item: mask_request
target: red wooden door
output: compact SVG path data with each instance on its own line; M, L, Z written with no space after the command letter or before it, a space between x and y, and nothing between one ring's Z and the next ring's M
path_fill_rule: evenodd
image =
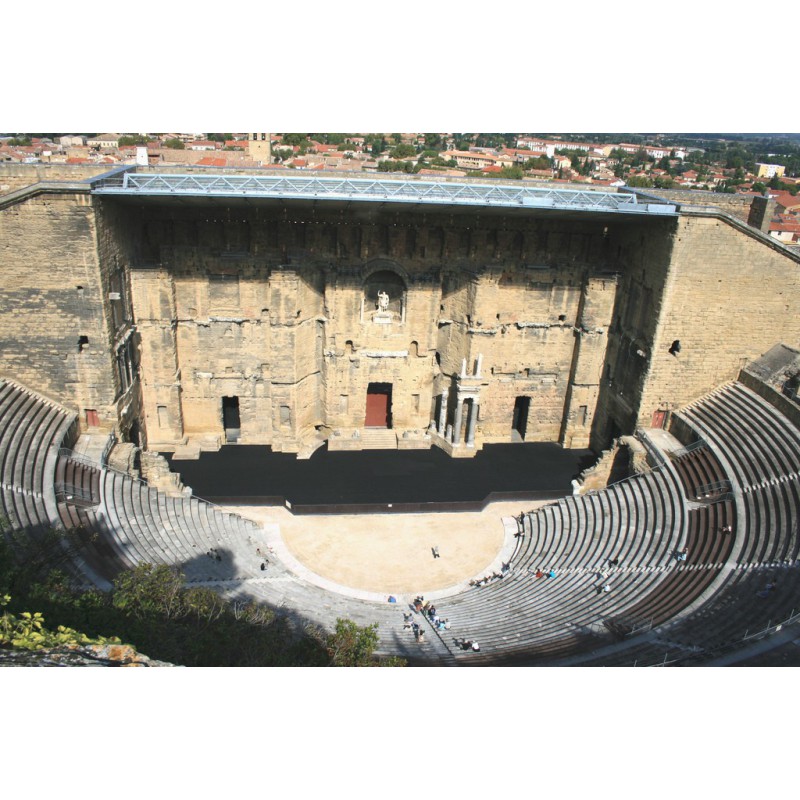
M365 427L388 427L388 402L389 398L388 393L382 392L368 392L367 397Z
M664 428L667 414L666 410L656 410L653 414L651 427L656 428Z

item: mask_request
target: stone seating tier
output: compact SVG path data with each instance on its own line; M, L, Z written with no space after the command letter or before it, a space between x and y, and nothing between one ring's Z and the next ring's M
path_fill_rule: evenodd
M74 413L12 382L0 379L0 480L2 484L2 510L12 530L43 531L52 523L44 496L51 491L55 466L55 453L66 435L75 418Z

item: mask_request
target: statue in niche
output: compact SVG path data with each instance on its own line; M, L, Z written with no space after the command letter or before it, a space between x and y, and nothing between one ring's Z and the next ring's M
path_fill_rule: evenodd
M389 303L389 295L383 290L379 291L377 296L378 310L382 313L386 313L388 309Z

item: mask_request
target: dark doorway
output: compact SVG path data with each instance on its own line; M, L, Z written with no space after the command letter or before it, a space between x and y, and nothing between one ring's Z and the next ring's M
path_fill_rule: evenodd
M388 383L371 383L368 385L366 409L365 427L391 428L391 394L392 384Z
M520 439L524 440L527 426L530 406L530 397L523 397L521 396L516 398L514 408L512 422L512 431L514 431L519 435Z
M223 424L225 432L225 439L227 443L233 443L239 440L241 427L238 395L231 397L222 397L222 404Z

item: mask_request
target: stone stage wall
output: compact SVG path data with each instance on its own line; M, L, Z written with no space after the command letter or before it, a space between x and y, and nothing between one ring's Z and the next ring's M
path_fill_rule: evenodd
M161 450L175 449L192 437L271 445L276 451L299 452L324 436L358 441L364 431L368 395L386 394L392 429L407 446L438 444L453 455L469 455L486 443L521 439L603 449L613 438L654 421L727 379L777 341L800 346L800 324L794 309L798 295L798 257L726 213L684 207L677 218L491 209L399 208L390 204L194 198L173 201L98 197L73 187L55 193L49 189L0 205L0 234L3 251L0 297L0 371L80 411L83 427L94 426Z

